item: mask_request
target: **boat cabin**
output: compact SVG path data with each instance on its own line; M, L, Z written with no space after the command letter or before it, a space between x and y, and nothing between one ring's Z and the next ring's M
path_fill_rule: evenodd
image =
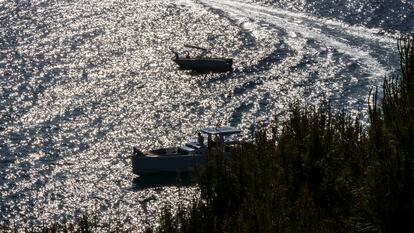
M228 136L237 134L241 132L240 130L234 127L229 126L226 126L222 127L214 127L201 129L200 132L204 134L207 134L208 137L207 142L207 148L210 148L218 146L225 146L225 137L229 137ZM214 140L213 138L214 135Z

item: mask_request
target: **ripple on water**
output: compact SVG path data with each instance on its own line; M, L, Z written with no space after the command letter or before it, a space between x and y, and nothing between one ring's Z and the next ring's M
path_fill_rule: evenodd
M243 138L248 138L252 122L257 118L271 119L275 115L283 115L288 105L296 98L304 99L309 103L317 103L323 95L338 105L352 110L364 106L370 85L380 83L383 74L375 74L371 70L392 71L395 48L385 43L391 39L377 35L356 35L355 28L331 21L249 3L208 0L194 2L189 0L171 1L152 0L134 1L92 0L88 1L4 1L0 9L1 38L0 85L0 222L24 226L37 225L44 221L66 219L72 223L83 210L98 213L98 221L107 223L120 220L125 228L141 230L147 225L154 224L163 206L176 204L179 199L185 204L198 194L197 188L172 186L137 188L128 158L132 145L146 149L179 144L191 138L199 128L209 125L230 124L243 129ZM235 57L234 73L196 75L176 70L170 49L181 50L184 44L195 44L211 48L213 54ZM347 51L364 50L361 54Z

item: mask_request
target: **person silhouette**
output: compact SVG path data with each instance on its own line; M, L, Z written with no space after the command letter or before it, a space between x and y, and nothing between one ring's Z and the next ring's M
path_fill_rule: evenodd
M197 142L199 146L204 146L204 138L200 132L198 132L198 135Z

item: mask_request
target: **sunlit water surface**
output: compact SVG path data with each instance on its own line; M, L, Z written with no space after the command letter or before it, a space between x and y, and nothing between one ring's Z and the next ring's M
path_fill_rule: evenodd
M75 1L0 1L0 84L0 224L22 226L40 225L43 221L68 219L73 222L83 210L98 213L98 221L107 223L117 218L125 229L142 230L147 224L154 224L163 205L176 205L179 198L185 205L198 193L195 187L179 187L137 188L128 157L133 146L147 149L180 144L190 139L200 127L212 125L231 125L243 129L243 138L249 138L251 125L258 119L270 120L275 116L285 116L290 103L298 98L306 104L319 104L323 97L337 107L356 113L359 109L366 110L369 90L374 86L380 86L385 75L394 73L398 67L395 34L384 33L381 29L350 25L334 19L329 19L249 2L222 0L140 0L133 1L101 0ZM171 48L182 52L184 44L194 44L210 48L213 55L234 57L234 72L196 75L178 70L172 60Z

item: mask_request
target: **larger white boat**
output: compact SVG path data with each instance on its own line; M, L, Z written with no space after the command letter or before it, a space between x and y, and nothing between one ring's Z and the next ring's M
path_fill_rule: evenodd
M206 57L207 49L196 46L189 45L185 45L185 47L197 49L204 51L200 55L191 57L188 52L186 56L180 56L177 52L173 51L176 57L172 60L179 66L180 69L185 70L202 71L200 72L210 71L214 71L218 72L223 71L223 72L232 70L233 59L229 58L217 57Z
M206 162L206 158L209 152L213 148L220 148L226 154L230 153L231 146L234 145L234 142L226 142L226 137L232 135L242 132L238 128L227 126L224 127L219 127L205 128L200 130L197 141L186 143L184 146L163 148L143 152L134 147L133 151L132 160L133 173L140 175L146 175L168 173L172 173L191 172L198 166L202 165ZM204 137L201 135L207 135L207 143L204 143Z

